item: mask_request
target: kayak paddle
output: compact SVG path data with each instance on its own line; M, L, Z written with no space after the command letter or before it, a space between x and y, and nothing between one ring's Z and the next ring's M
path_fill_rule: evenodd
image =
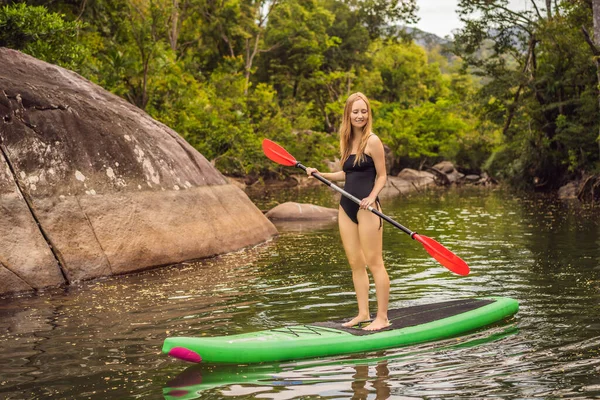
M465 276L469 274L470 270L468 265L459 257L435 240L412 231L392 219L369 205L368 210L409 235L413 239L421 243L426 251L443 266L456 274ZM270 140L264 139L262 143L263 152L271 160L281 165L288 166L293 166L306 171L307 167L303 165L299 162L281 146ZM311 174L317 179L357 204L360 204L361 200L316 173Z

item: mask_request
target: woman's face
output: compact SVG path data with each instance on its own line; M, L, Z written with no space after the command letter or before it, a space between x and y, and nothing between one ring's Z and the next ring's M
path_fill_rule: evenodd
M363 128L367 124L368 118L368 112L367 105L363 99L359 99L354 102L352 106L352 110L350 115L351 121L351 125L355 128Z

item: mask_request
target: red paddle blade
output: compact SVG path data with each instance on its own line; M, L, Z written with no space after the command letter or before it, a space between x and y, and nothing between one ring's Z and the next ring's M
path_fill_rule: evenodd
M282 165L287 166L296 166L297 162L294 157L285 150L285 149L274 142L268 139L263 139L262 146L264 154L270 159L275 162Z
M421 243L427 252L442 265L454 273L465 276L469 274L470 270L469 266L460 258L435 240L428 237L417 234L413 234L413 238Z

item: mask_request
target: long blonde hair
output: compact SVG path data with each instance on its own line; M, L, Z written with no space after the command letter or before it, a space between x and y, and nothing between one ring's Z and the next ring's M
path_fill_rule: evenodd
M354 165L359 164L363 161L365 157L364 154L368 139L371 133L372 125L372 113L370 103L367 97L363 93L357 92L350 95L346 101L342 121L339 132L340 138L340 143L341 165L348 159L351 154L352 149L351 138L352 131L351 116L353 103L359 100L363 100L367 104L368 120L362 130L361 138L354 162Z

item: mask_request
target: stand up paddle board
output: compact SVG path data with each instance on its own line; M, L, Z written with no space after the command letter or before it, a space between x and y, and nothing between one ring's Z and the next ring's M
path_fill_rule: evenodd
M388 310L388 316L391 326L378 331L364 331L361 326L346 328L341 325L344 321L319 322L310 324L289 326L280 328L227 336L211 337L172 337L165 339L162 352L178 359L197 363L201 362L215 364L241 364L293 360L372 351L449 338L480 328L514 315L518 310L518 302L512 298L492 297L477 299L464 299Z

